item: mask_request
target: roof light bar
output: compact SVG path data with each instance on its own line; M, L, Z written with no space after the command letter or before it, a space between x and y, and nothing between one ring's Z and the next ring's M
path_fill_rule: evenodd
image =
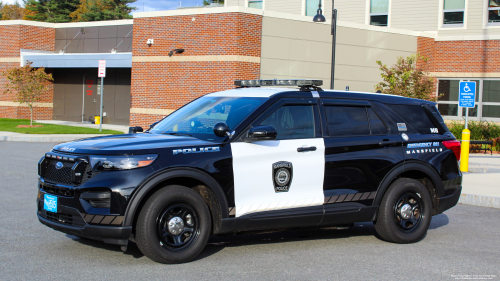
M242 87L250 87L271 86L311 86L318 87L323 85L323 80L296 79L275 79L271 80L237 80L234 82L235 86Z

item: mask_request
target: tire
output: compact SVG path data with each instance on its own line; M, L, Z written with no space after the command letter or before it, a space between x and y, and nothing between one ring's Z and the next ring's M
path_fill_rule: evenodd
M425 238L431 221L432 213L432 202L429 193L424 185L417 180L406 178L401 178L393 182L385 193L380 206L375 226L376 231L381 238L389 242L405 244L418 242Z
M200 195L194 191L186 187L177 185L171 185L163 188L154 193L147 201L140 212L136 226L136 243L143 254L152 260L161 263L171 264L188 262L197 257L204 248L210 235L211 225L211 219L208 207Z

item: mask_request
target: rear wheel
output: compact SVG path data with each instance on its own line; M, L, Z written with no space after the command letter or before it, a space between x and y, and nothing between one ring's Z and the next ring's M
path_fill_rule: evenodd
M176 185L172 185L161 189L151 196L142 209L139 215L136 227L136 243L143 254L155 261L162 263L181 263L190 261L196 257L204 248L208 240L210 234L211 224L209 209L199 194L192 190L186 187Z
M432 202L429 194L425 186L415 179L401 178L392 183L383 198L380 206L375 228L380 237L386 241L398 243L413 243L422 240L426 235L431 221L432 211Z

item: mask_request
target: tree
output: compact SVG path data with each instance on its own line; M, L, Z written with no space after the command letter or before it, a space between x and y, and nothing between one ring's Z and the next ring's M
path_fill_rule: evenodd
M23 19L24 16L26 12L25 8L23 8L16 0L16 4L10 4L4 5L0 1L0 19L3 20L16 20Z
M224 0L203 0L203 5L206 6L207 6L213 3L222 4L224 4Z
M32 127L33 119L33 104L41 100L41 97L49 88L48 82L53 80L52 74L46 74L44 67L37 68L31 67L32 62L27 62L25 66L12 68L7 70L2 73L6 77L8 81L5 86L6 90L2 93L7 94L15 94L14 102L25 103L29 108L31 115L30 124Z
M415 54L405 58L399 56L397 62L393 67L389 68L380 61L376 61L382 73L381 74L383 80L384 81L375 85L375 90L384 93L432 101L436 101L437 97L434 93L435 86L434 81L434 77L430 76L425 70L429 59L419 54Z
M29 20L48 22L70 22L71 20L69 14L75 11L80 3L80 0L27 0L25 3L25 8L29 11L25 18Z
M137 0L81 0L76 10L70 14L72 21L98 21L107 20L130 19L133 17L130 14L131 11L138 8L127 6Z

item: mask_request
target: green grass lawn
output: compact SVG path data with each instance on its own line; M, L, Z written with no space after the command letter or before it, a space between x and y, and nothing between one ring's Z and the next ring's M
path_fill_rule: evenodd
M0 118L0 131L5 131L28 134L111 134L115 135L124 133L120 131L111 130L107 130L103 129L101 133L98 129L80 127L48 124L44 124L33 122L33 125L43 125L43 127L33 128L15 128L19 125L30 125L30 119L12 119Z

